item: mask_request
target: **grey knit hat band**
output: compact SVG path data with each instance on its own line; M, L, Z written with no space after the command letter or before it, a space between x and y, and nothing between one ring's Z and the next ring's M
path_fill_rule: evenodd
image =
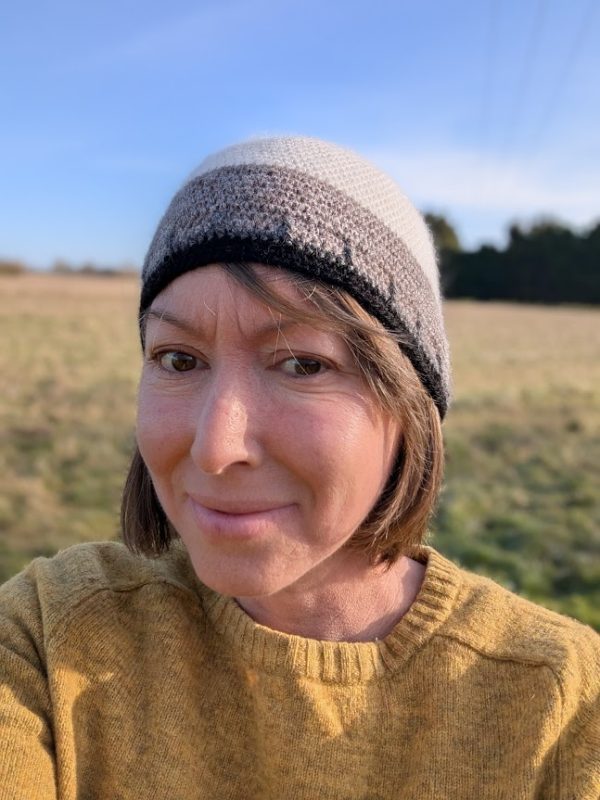
M388 328L402 334L404 349L443 418L449 402L449 358L441 311L437 273L417 259L412 250L430 250L435 267L435 257L428 238L424 243L418 238L420 217L410 205L410 212L417 217L417 234L411 232L418 245L411 250L398 232L399 228L352 195L296 164L240 162L239 157L232 163L197 173L177 192L159 225L147 255L142 274L141 312L145 310L165 287L181 274L211 263L229 261L255 262L291 270L347 290L362 306ZM352 153L349 157L373 172L377 180L381 174ZM290 140L301 145L319 140ZM319 143L329 149L335 146Z

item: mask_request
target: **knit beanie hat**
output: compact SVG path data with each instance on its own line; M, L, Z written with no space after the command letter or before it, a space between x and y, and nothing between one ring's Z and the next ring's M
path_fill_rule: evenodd
M387 328L402 334L404 349L443 418L449 405L450 377L448 346L443 323L438 269L430 233L422 217L391 178L354 153L318 139L299 137L253 139L230 147L206 158L178 191L159 224L145 260L142 273L141 309L142 313L171 281L186 272L219 261L255 262L291 270L344 289Z

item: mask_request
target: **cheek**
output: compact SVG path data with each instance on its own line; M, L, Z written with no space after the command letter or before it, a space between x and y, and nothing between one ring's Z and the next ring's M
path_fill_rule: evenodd
M136 430L136 438L141 455L153 476L163 473L170 468L181 452L188 446L188 436L186 420L188 415L184 407L174 399L156 393L141 380L138 398Z
M345 459L354 496L358 500L370 508L384 489L387 483L395 462L399 444L399 426L390 420L378 416L373 419L356 420L348 426L348 436L350 440Z
M302 430L297 430L295 440L304 454L304 459L311 482L321 488L320 495L325 500L328 493L323 490L328 486L330 502L336 497L340 502L367 504L383 490L394 463L398 439L397 426L389 424L377 417L373 418L362 409L351 408L351 413L339 413L343 409L339 406L319 420L314 420Z
M358 460L371 464L371 459L376 463L380 462L382 455L390 449L391 440L387 427L379 417L372 417L360 407L360 410L330 418L327 427L327 435L330 441L330 447L337 450L340 458L356 462Z

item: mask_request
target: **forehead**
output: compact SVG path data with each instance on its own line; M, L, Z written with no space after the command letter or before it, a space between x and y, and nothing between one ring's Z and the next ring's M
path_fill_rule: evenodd
M238 288L243 291L248 291L223 264L215 263L188 271L174 280L159 294L157 298L181 298L181 296L215 294L231 294L232 288ZM245 265L244 273L251 272L276 295L293 302L301 302L303 296L298 287L301 278L285 269L261 264Z
M307 298L306 287L300 288L299 283L304 279L286 270L262 265L251 265L251 271L265 288L271 299L260 296L257 289L244 285L242 278L233 275L220 264L212 264L188 272L174 280L157 296L146 313L144 320L172 320L174 316L195 325L209 326L233 323L236 327L248 329L256 327L280 327L285 323L298 324L309 323L322 330L331 330L336 327L332 320ZM248 271L244 270L242 275L248 275Z

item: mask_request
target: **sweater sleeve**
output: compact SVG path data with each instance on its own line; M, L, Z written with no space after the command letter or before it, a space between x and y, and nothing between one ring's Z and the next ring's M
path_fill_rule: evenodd
M25 571L0 587L0 800L56 800L56 774L51 719L51 705L45 666L42 616L35 583L30 571Z
M557 800L598 800L600 796L600 637L590 629L578 626L580 634L571 641L574 657L559 679L563 696L563 709L562 732L558 749Z

